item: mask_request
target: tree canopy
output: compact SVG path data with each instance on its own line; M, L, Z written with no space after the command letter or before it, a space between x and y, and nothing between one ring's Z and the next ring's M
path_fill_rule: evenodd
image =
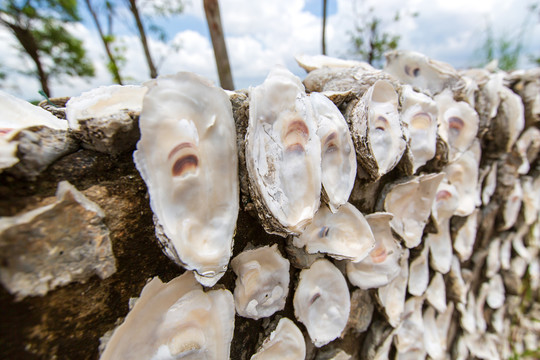
M20 52L30 58L34 64L35 68L30 74L36 76L40 82L42 90L47 96L51 96L49 82L50 78L58 78L63 75L76 76L94 76L94 69L90 61L86 58L86 54L81 40L72 35L67 28L66 23L72 23L80 20L76 0L0 0L0 25L8 28L18 42Z

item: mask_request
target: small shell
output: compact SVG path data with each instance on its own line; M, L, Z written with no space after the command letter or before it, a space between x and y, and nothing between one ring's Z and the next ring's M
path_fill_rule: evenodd
M419 256L410 262L409 272L408 291L411 295L418 296L422 296L426 290L428 286L429 278L428 255L429 246L425 246L423 250L420 252Z
M377 298L384 309L386 318L387 318L389 323L392 327L397 328L401 323L403 319L406 292L409 274L408 269L409 250L406 248L400 260L400 264L401 270L398 276L387 285L379 288L377 294Z
M327 67L332 68L346 68L363 66L372 68L369 64L357 61L351 60L345 60L324 55L315 55L311 56L307 55L296 55L295 59L299 66L306 70L308 72L319 69Z
M266 246L258 249L244 251L234 258L231 262L231 266L237 277L234 293L235 304L237 312L240 316L255 319L271 316L276 312L284 308L289 289L289 261L281 256L277 248L277 243L270 247Z
M276 359L291 360L304 359L306 355L306 347L302 333L294 323L294 322L287 318L281 318L275 330L271 333L269 337L265 339L260 349L251 358L251 360L269 360Z
M339 270L331 263L328 260L322 259L316 261L311 267L300 272L299 281L294 297L293 302L296 318L305 325L313 344L317 347L325 345L338 337L346 326L350 310L350 296L347 284L345 279Z
M322 205L315 215L313 221L300 236L294 238L293 243L296 247L301 247L305 246L308 253L327 253L331 256L338 259L347 259L353 262L358 262L366 258L375 246L375 239L368 223L360 211L356 209L353 205L346 203L340 207L337 212L332 213L328 207Z

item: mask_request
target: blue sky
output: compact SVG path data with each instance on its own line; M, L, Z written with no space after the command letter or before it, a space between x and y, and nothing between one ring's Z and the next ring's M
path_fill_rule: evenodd
M475 49L481 45L485 36L483 32L488 22L492 24L496 36L503 34L512 35L517 31L527 15L528 0L357 0L328 0L327 45L329 55L344 58L353 58L349 34L362 14L372 6L376 15L382 18L385 30L401 36L400 48L419 51L435 59L447 62L457 68L468 67L475 64ZM273 64L283 64L300 77L304 77L306 73L295 64L294 56L298 54L319 54L321 50L321 30L322 0L283 0L265 1L243 0L220 0L221 14L236 88L244 88L262 83ZM207 77L217 83L216 67L201 0L191 0L186 6L184 13L179 16L154 19L167 31L167 41L151 38L151 48L162 74L184 71L191 71ZM105 67L105 55L84 3L80 2L84 22L72 27L73 32L82 38L96 69L96 77L92 79L62 79L54 81L51 85L54 96L76 95L97 86L111 84L111 77ZM148 70L137 38L126 25L132 20L126 14L117 24L119 44L128 48L125 55L128 61L121 73L133 83L141 83L148 79ZM13 47L13 40L4 29L0 29L0 60L4 66L24 71L31 69L31 62L17 55ZM34 98L38 88L38 82L11 71L8 80L3 83L3 89L22 98ZM531 19L531 25L525 41L525 53L535 53L540 57L540 19L536 16ZM407 13L419 12L417 17L406 16L397 24L390 20L398 10ZM521 66L531 66L524 55Z

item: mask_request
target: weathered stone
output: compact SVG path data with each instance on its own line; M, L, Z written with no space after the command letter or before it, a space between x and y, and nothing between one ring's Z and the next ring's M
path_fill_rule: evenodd
M50 290L74 281L84 282L95 273L104 280L116 271L115 261L110 244L109 231L103 222L104 213L100 208L67 182L61 182L58 186L56 202L13 217L0 218L0 249L1 269L0 280L10 293L15 294L18 299L31 295L44 295Z

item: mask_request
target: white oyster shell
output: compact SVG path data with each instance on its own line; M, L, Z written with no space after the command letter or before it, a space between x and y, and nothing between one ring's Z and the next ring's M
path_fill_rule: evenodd
M408 291L411 295L422 296L428 287L429 277L428 255L429 247L425 246L424 248L416 258L410 262L409 272Z
M341 272L331 263L327 260L321 259L314 262L309 269L305 269L300 272L298 285L294 297L293 302L296 318L305 325L311 339L313 343L316 347L320 347L330 342L338 337L346 326L350 310L350 295L346 281Z
M467 216L473 213L476 207L477 201L479 197L478 188L479 165L481 157L481 149L479 140L474 140L470 148L461 155L458 159L446 166L443 170L446 174L446 178L456 189L458 194L459 202L454 214L460 216Z
M333 213L343 204L347 202L352 191L357 171L356 155L349 128L343 116L337 107L325 96L318 93L312 93L309 97L314 109L317 123L317 134L321 141L322 183L325 197Z
M296 55L295 59L299 66L306 70L308 72L325 67L338 68L342 68L363 67L372 70L376 70L372 66L367 63L357 61L353 60L345 60L337 58L324 55Z
M513 188L508 196L505 200L503 204L503 211L502 213L503 223L499 230L507 230L511 228L515 224L518 217L520 211L523 198L523 190L520 181L516 181Z
M250 89L249 123L246 138L246 163L249 176L251 193L264 227L269 232L283 235L300 233L311 220L319 206L321 187L321 150L320 141L316 133L317 127L313 110L300 80L285 68L277 67L272 70L263 84Z
M139 135L136 118L141 112L144 96L147 90L145 86L127 85L113 85L109 86L103 86L83 93L79 96L70 98L66 105L66 116L70 127L81 140L86 148L107 153L117 154L127 150L131 150L136 142Z
M103 86L83 93L77 97L72 97L66 104L66 117L69 123L71 129L78 130L81 126L80 122L89 119L93 119L96 121L105 121L108 117L112 117L121 113L130 111L138 113L142 110L143 98L147 90L145 86L129 85L113 85L109 86Z
M469 149L473 142L478 132L479 120L478 115L474 109L468 104L464 102L458 102L453 99L453 94L449 91L445 91L435 97L438 108L439 136L449 144L449 151L448 158L449 162L455 161L462 153Z
M527 176L521 176L521 185L523 192L523 211L525 223L528 225L532 225L536 221L538 220L540 211L540 177L535 178Z
M477 232L479 211L477 208L472 214L468 216L465 222L462 226L456 233L455 238L453 243L453 247L455 251L459 257L461 261L465 261L469 259L472 254Z
M371 179L377 179L391 170L398 164L406 148L406 144L398 110L398 95L391 83L385 80L378 80L366 92L362 97L349 111L348 118L359 164L358 172L360 177L367 177Z
M402 90L402 108L401 119L405 126L407 136L409 139L409 147L413 160L413 173L436 155L437 128L437 106L434 100L424 94L416 92L409 86L404 86Z
M239 205L239 192L235 127L229 98L223 90L214 86L207 80L194 74L184 72L159 78L146 84L149 89L144 99L144 107L140 117L141 138L133 155L137 168L148 187L151 207L157 219L156 233L167 255L176 262L195 272L196 279L206 286L213 286L226 270L230 257Z
M60 130L68 130L68 125L67 121L59 119L47 111L40 107L31 104L21 99L15 97L0 90L0 171L11 167L19 162L19 158L17 152L19 142L16 138L17 134L24 129L37 126L44 126L51 129ZM42 153L46 149L41 149Z
M426 353L425 350L423 334L424 332L424 322L422 316L422 308L424 301L423 297L412 296L405 302L404 313L404 320L400 327L396 330L396 334L394 340L399 359L409 358L405 355L415 352L415 356L410 358L424 358Z
M204 292L191 272L187 272L164 285L157 276L144 287L139 298L121 326L116 329L100 359L104 360L137 359L171 360L176 359L228 359L234 328L234 304L232 294L227 290L215 290Z
M405 299L407 290L407 286L409 274L408 268L409 250L406 248L400 260L400 264L401 270L398 276L385 286L378 288L377 297L384 310L389 323L392 327L397 328L401 323L403 319L403 315L405 308Z
M383 70L406 84L409 84L416 88L427 92L431 95L439 94L445 88L457 89L464 85L458 74L454 68L448 64L438 61L430 59L421 53L411 51L399 50L387 52L385 56L387 60Z
M446 292L444 279L442 274L436 271L426 291L426 299L429 303L432 306L440 313L444 312L447 307L446 296Z
M355 208L352 204L346 203L339 208L336 213L332 213L329 208L322 205L315 215L312 223L308 225L302 234L293 239L293 244L298 247L306 247L307 253L327 253L331 256L338 259L347 259L353 262L358 262L366 258L375 245L375 239L368 223L360 211Z
M271 247L267 246L260 248L242 252L231 261L231 267L237 276L234 294L235 304L237 312L240 316L256 319L267 317L284 308L289 289L289 271L290 265L288 260L282 257L277 248L277 243Z
M271 360L276 359L291 360L304 359L306 355L306 347L304 337L302 333L294 323L294 322L287 318L281 318L275 330L271 333L269 337L265 339L260 349L251 358L251 360Z
M540 130L535 127L530 127L524 131L516 142L515 145L516 149L522 160L522 163L518 169L518 174L527 174L530 169L530 161L536 158L540 150Z
M376 242L374 248L365 259L357 263L347 262L347 277L352 284L362 289L378 288L387 284L399 275L400 269L399 260L402 254L402 250L400 245L394 238L391 231L390 222L393 217L391 213L381 213L369 214L365 217L371 228Z
M418 246L421 241L424 228L430 215L437 188L445 175L443 174L429 174L413 177L400 183L390 185L390 189L384 199L384 210L395 215L390 224L394 230L404 241L405 247L412 248Z

